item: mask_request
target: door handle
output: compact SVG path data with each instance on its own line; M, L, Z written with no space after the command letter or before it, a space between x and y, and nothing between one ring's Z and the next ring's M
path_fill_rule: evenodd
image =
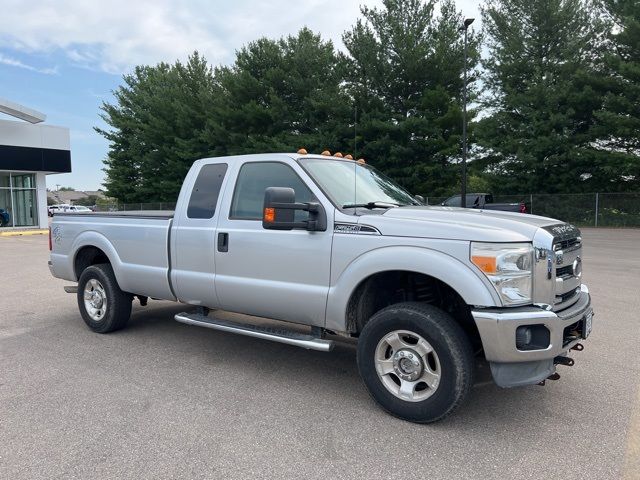
M219 252L228 252L228 242L229 238L228 233L220 232L222 233L218 233L217 246Z

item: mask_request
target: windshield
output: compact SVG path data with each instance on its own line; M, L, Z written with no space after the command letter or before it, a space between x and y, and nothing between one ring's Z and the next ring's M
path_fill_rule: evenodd
M364 206L378 204L382 207L414 205L419 204L410 194L383 174L368 165L362 165L352 161L346 161L312 158L303 158L299 160L303 166L335 204L342 208L357 205Z

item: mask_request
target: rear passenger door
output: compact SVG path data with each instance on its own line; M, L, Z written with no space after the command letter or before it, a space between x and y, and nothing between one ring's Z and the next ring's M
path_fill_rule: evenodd
M227 163L204 164L195 175L187 178L183 187L189 194L181 194L174 219L170 242L171 258L171 281L178 300L194 305L202 305L214 308L220 307L216 292L214 279L216 271L215 258L216 229L219 213L218 203L226 181L228 167Z

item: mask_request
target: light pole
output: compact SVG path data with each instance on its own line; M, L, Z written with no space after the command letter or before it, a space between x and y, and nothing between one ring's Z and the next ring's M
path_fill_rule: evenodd
M468 32L468 28L473 22L475 18L468 18L464 20L464 24L458 29L464 31L464 51L463 96L463 130L462 134L463 148L462 175L461 190L461 207L466 207L466 187L467 179L466 181L467 157L467 121L466 117L467 109L467 54Z

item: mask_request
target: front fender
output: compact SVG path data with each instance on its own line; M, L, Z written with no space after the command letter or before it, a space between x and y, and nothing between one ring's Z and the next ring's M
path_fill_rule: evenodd
M329 290L327 308L326 329L346 332L346 321L347 305L352 294L362 281L377 273L398 270L424 274L435 278L445 283L455 290L468 305L491 306L501 305L497 294L487 279L467 265L456 258L440 251L422 247L390 246L371 250L359 256L346 267Z

